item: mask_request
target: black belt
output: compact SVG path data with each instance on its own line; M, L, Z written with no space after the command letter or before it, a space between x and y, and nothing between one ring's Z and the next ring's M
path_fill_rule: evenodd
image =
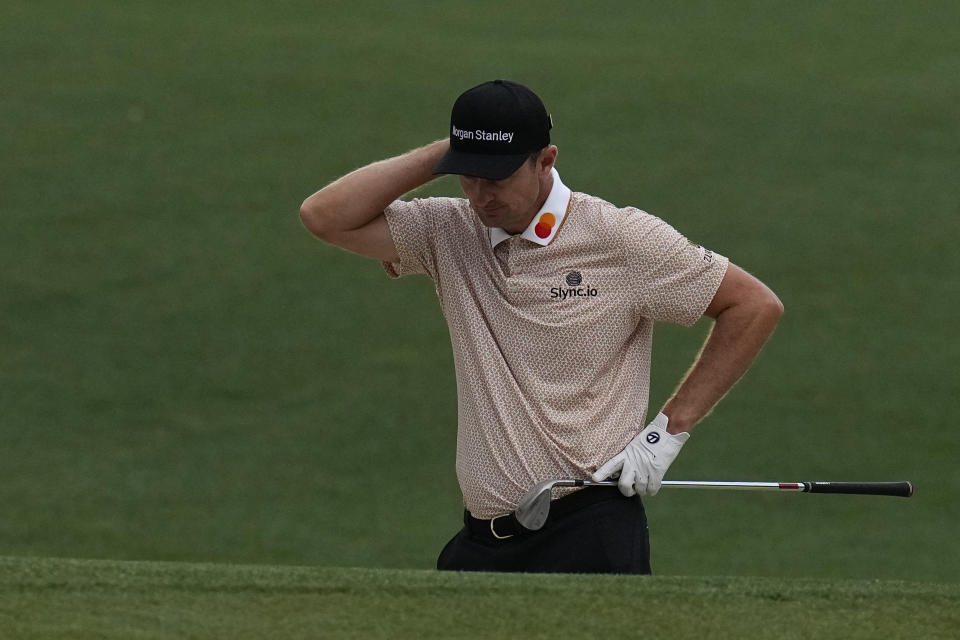
M513 512L500 515L488 520L479 519L472 516L469 511L464 510L464 523L466 528L472 536L495 542L501 542L514 537L536 533L520 524ZM543 529L549 528L551 522L555 522L569 514L590 505L624 497L616 486L605 487L586 487L551 502L549 518Z

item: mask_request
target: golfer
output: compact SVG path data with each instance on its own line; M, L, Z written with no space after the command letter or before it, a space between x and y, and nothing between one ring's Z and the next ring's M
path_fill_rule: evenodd
M566 187L557 169L558 148L550 143L551 119L539 97L521 84L496 79L463 92L453 105L448 137L400 156L370 164L335 181L306 199L299 214L307 229L326 242L382 262L390 277L424 273L433 280L452 343L458 394L457 474L465 506L464 526L438 557L438 569L537 572L651 573L647 522L640 497L658 493L663 476L697 425L749 367L781 317L782 303L765 285L721 255L690 241L661 219L633 207L624 208ZM647 422L653 327L659 321L691 326L704 315L714 320L704 347L669 401ZM523 494L538 481L559 478L619 478L618 488L588 488L555 495L547 525L535 532L524 529L512 514ZM399 199L440 174L458 174L465 198ZM621 171L636 172L641 151L621 163Z

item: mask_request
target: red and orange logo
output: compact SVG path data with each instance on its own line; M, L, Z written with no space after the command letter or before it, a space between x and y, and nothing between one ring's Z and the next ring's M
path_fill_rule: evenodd
M556 218L554 214L545 211L541 216L534 229L535 232L538 237L544 239L551 235L553 228L556 223Z

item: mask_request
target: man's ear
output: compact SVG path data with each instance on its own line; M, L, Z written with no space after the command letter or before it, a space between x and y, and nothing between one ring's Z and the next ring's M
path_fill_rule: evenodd
M538 171L542 174L549 173L552 168L554 167L558 153L558 148L554 145L550 145L540 154Z

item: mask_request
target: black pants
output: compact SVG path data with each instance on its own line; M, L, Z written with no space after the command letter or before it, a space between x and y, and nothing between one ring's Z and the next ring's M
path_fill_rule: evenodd
M651 574L648 524L640 497L626 498L615 489L588 488L581 491L599 492L590 504L555 518L552 507L550 518L542 530L517 535L505 540L498 540L477 530L473 533L467 525L447 544L438 557L437 568L443 570L546 573L594 573Z

